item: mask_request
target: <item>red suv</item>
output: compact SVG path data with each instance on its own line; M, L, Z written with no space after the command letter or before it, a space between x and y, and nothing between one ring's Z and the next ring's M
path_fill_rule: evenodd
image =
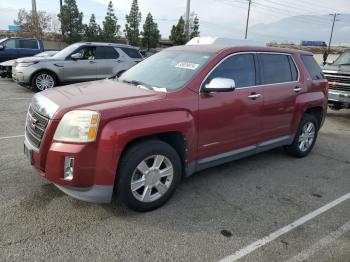
M25 131L25 153L38 173L69 195L85 201L110 203L114 191L123 202L133 209L141 211L151 210L164 204L174 192L181 179L203 169L284 145L287 153L296 157L304 157L312 150L326 114L328 84L311 53L293 50L255 47L229 47L204 45L174 47L159 53L138 64L125 73L117 80L106 80L77 84L49 90L36 94L29 108Z

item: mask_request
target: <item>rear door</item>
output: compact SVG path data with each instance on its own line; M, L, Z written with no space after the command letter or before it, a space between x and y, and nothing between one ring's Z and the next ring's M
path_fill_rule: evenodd
M264 140L269 140L286 136L292 133L291 127L295 108L296 98L299 93L303 92L302 85L299 81L299 71L291 55L287 54L273 53L259 53L258 55L260 72L260 83L264 90L264 100L262 114L262 127Z
M106 78L114 76L123 69L121 61L119 60L120 56L116 49L114 47L110 46L97 46L96 49L96 53L95 60L97 67L97 78L99 79Z
M81 53L81 59L74 59L69 56L65 59L64 66L63 82L71 82L86 81L95 80L97 77L97 68L95 58L96 46L83 46L79 48L70 54Z
M262 88L256 85L256 61L254 53L241 53L232 55L223 60L209 75L204 82L202 86L209 83L213 78L226 78L233 79L236 84L236 89L231 92L217 92L201 94L199 98L199 141L198 158L203 158L246 147L251 146L261 141L261 112L263 103Z

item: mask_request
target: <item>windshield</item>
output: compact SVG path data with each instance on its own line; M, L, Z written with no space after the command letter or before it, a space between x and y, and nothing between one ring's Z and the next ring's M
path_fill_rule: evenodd
M78 48L82 45L78 44L74 44L72 45L71 45L58 52L58 53L53 56L55 58L65 59L68 56Z
M164 51L150 57L147 59L136 65L124 73L118 80L131 83L138 83L153 88L163 88L167 91L173 91L178 89L191 80L194 75L205 65L208 63L212 55L211 53L180 51Z
M338 57L334 63L334 65L350 65L350 51L346 51L348 52L345 52Z

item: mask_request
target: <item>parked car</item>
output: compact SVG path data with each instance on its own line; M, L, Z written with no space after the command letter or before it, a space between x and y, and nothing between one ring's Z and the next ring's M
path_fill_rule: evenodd
M0 63L0 77L5 78L12 78L12 69L14 65L15 67L15 63L17 59L12 59L14 60L10 60ZM51 50L53 51L47 51L34 55L34 57L51 57L55 55L55 54L59 52L57 51Z
M35 39L31 38L11 37L12 38L5 38L0 40L0 62L2 62L19 58L24 57L28 57L33 56L44 51L44 46L42 41L40 40Z
M346 108L350 108L350 49L343 53L333 62L326 64L323 68L323 72L325 76L329 82L329 95L328 99L330 109L338 110Z
M18 59L12 73L13 79L20 84L25 85L30 85L35 91L41 91L65 83L88 81L118 76L139 62L143 59L137 48L128 45L101 43L78 43L69 46L59 52L52 57L45 57L41 58L35 57Z
M115 188L121 200L131 208L140 211L148 211L163 205L171 196L182 178L204 169L277 147L283 146L290 155L301 158L308 155L316 142L317 135L326 115L328 82L322 76L322 72L311 53L295 50L258 47L229 47L202 45L173 47L152 56L127 71L117 80L109 79L51 89L35 95L29 108L25 131L25 153L37 172L64 192L80 200L103 203L110 202Z

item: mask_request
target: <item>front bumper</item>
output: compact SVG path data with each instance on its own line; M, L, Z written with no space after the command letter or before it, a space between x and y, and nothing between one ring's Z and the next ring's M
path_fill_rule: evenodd
M112 198L113 192L113 186L101 185L95 185L91 187L87 188L83 188L66 186L55 184L55 186L61 190L61 191L70 196L79 200L95 203L110 203Z
M27 67L21 67L17 66L12 68L12 76L13 80L19 84L30 84L30 79L33 74L34 74L35 70L35 68L31 66Z
M343 103L350 104L350 92L342 91L331 89L329 89L328 96L328 101L332 102Z
M52 142L46 155L42 147L39 151L34 149L26 139L24 142L27 147L31 150L32 155L30 161L37 173L52 183L66 194L80 200L95 203L110 203L112 200L114 185L115 171L114 173L104 169L107 166L100 162L99 157L96 157L96 146L89 144L68 144L57 142ZM65 180L64 175L64 165L66 156L74 158L74 168L73 179L69 180ZM113 180L107 178L113 176Z

